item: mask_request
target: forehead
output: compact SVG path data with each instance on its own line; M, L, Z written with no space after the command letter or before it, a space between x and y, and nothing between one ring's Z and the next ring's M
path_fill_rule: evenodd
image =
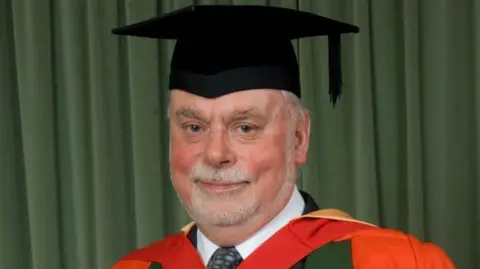
M174 109L189 107L187 108L193 108L207 113L211 111L215 111L219 113L223 111L227 112L233 110L254 108L257 110L266 112L282 105L284 101L281 92L277 90L260 89L251 90L239 91L215 98L209 99L180 90L171 90L171 108Z

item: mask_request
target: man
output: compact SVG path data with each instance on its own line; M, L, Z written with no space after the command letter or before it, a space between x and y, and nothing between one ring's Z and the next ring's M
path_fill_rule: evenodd
M282 8L242 6L193 6L136 24L115 29L114 34L177 40L171 63L169 87L171 91L169 112L171 144L170 161L172 183L186 209L194 221L179 232L126 255L114 265L113 269L136 269L159 268L171 269L220 268L302 268L306 269L315 268L424 268L449 269L455 267L442 250L433 244L427 244L401 232L385 229L357 220L338 210L320 210L311 197L296 187L296 169L306 162L310 134L310 120L308 111L302 107L298 66L291 39L319 35L329 35L330 71L330 93L334 103L340 92L340 34L359 32L357 27L311 14Z

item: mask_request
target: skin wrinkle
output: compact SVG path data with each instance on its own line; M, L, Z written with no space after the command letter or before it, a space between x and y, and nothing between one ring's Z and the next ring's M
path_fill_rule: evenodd
M229 238L234 241L242 240L276 215L289 199L296 182L297 166L303 163L305 152L300 151L301 158L297 158L296 145L299 139L297 131L309 124L308 111L304 109L296 96L288 92L260 90L262 93L242 92L236 93L234 97L217 98L212 101L180 91L172 92L170 98L169 112L170 118L170 172L172 184L177 191L177 195L189 214L206 235L211 235L212 239ZM196 183L200 182L249 182L234 191L217 194L210 193ZM251 132L259 132L250 139L245 139L245 133L235 130L231 131L230 122L234 127L237 122L258 124L259 128ZM185 134L184 122L191 122L200 126L193 135ZM231 161L225 168L216 162L223 158ZM285 146L279 146L273 141L282 142ZM259 94L266 97L262 99Z

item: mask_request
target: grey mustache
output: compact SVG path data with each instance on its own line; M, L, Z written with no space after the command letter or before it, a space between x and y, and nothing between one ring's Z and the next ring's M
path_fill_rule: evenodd
M233 182L231 183L246 181L250 181L251 177L246 173L245 173L239 169L235 168L230 168L222 170L213 169L208 167L202 166L196 166L191 173L190 178L195 181L197 180L205 182L217 182L221 181L226 182Z

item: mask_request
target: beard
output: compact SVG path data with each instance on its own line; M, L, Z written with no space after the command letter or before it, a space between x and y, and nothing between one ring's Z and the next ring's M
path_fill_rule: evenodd
M240 225L252 217L257 212L259 205L258 195L255 189L252 185L257 180L253 176L237 168L230 168L218 170L199 162L194 167L190 176L192 182L192 186L189 213L192 218L197 222L222 227L227 226ZM212 193L205 190L195 182L199 181L209 183L232 183L249 182L244 186L240 187L231 191L219 193Z
M296 182L296 166L293 160L293 151L289 151L286 157L285 168L286 172L283 179L278 179L283 181L283 182L274 200L267 204L261 204L262 193L257 190L255 183L259 180L252 175L238 168L230 168L219 170L213 168L201 162L197 163L192 170L190 177L192 184L190 204L187 210L190 216L198 223L203 223L214 226L221 227L240 225L257 215L261 205L262 211L268 214L289 199ZM247 184L231 191L219 193L212 193L205 190L196 183L197 179L207 183L212 182L237 183L242 182L248 182Z

